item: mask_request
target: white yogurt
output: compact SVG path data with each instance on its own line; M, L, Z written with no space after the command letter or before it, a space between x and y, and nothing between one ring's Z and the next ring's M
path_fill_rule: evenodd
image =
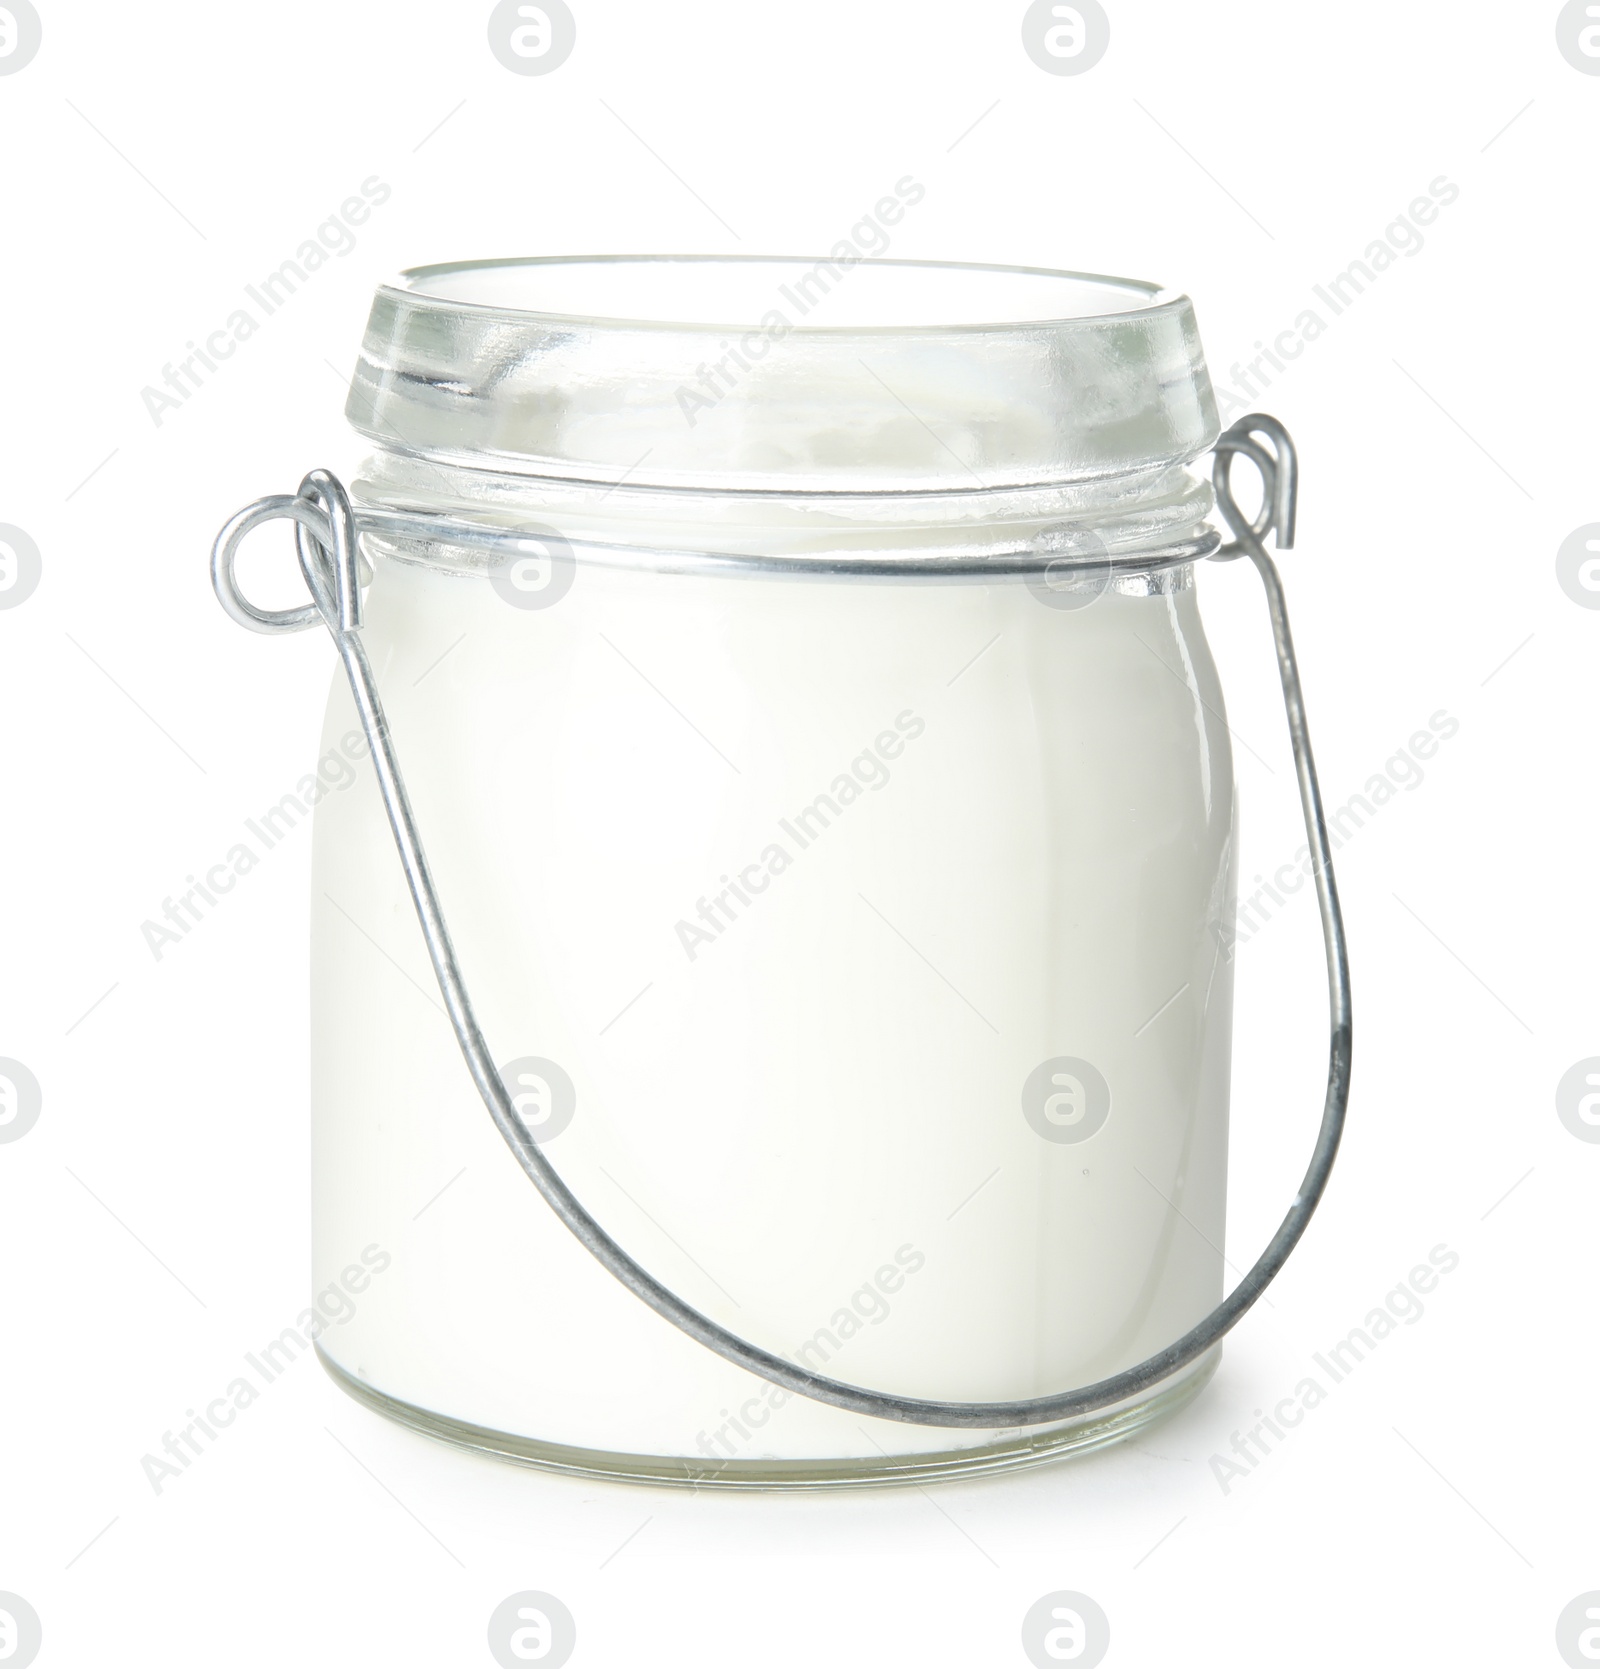
M497 1059L554 1061L572 1082L576 1106L546 1151L578 1196L644 1266L705 1313L757 1343L851 1383L922 1398L1019 1399L1105 1378L1182 1335L1221 1298L1232 976L1216 935L1233 890L1233 783L1222 700L1191 590L1106 595L1080 611L1045 607L1025 586L689 577L582 566L558 607L510 607L484 578L380 559L364 632L464 972ZM378 1242L394 1264L320 1344L339 1370L391 1403L505 1437L480 1442L636 1474L647 1456L759 1479L792 1461L827 1476L900 1455L1004 1453L1017 1436L876 1422L787 1394L719 1360L650 1312L594 1263L543 1204L489 1122L445 1019L368 766L360 784L317 807L313 979L316 1280L323 1286L354 1247ZM1109 1088L1109 1112L1075 1068L1047 1070L1026 1116L1024 1084L1059 1057L1089 1062ZM326 746L356 723L342 678L329 703ZM532 1118L549 1102L536 1073L514 1084Z

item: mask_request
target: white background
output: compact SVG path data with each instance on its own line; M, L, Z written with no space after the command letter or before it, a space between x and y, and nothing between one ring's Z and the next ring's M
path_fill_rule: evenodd
M42 1664L488 1664L487 1616L513 1590L550 1590L577 1618L576 1664L1022 1664L1022 1614L1051 1589L1091 1594L1111 1619L1110 1664L1557 1664L1556 1615L1600 1579L1594 1520L1594 1211L1600 1155L1556 1119L1557 1079L1599 1048L1592 743L1600 617L1562 594L1554 552L1575 526L1597 519L1594 163L1600 83L1559 56L1550 3L1346 8L1112 0L1110 51L1085 75L1046 75L1021 50L1021 5L814 0L806 7L576 0L577 50L549 76L513 76L487 50L483 3L137 7L43 1L43 50L0 88L4 221L0 520L26 529L44 554L38 592L0 617L4 782L0 1054L24 1061L44 1086L38 1126L0 1151L0 1249L5 1279L0 1580L43 1618ZM223 618L205 575L214 530L241 503L362 455L341 408L373 284L404 264L485 255L604 251L821 252L908 172L927 186L891 253L1132 273L1189 291L1219 386L1442 174L1460 197L1258 400L1293 429L1305 459L1300 548L1284 560L1326 789L1341 803L1443 709L1461 730L1339 853L1356 979L1357 1064L1348 1140L1323 1211L1271 1298L1236 1331L1210 1389L1174 1420L1098 1457L992 1481L828 1497L732 1497L592 1485L475 1459L386 1424L300 1363L157 1496L139 1462L303 1307L309 1275L305 1023L308 840L291 838L159 963L139 928L311 766L332 660L324 637L250 638ZM1248 1263L1284 1209L1312 1143L1326 1055L1316 920L1304 894L1240 951L1231 1255ZM1246 878L1288 859L1300 837L1260 595L1244 563L1199 576L1240 750ZM140 394L373 174L392 198L183 408L154 425ZM1460 1267L1264 1461L1224 1493L1210 1463L1442 1242Z

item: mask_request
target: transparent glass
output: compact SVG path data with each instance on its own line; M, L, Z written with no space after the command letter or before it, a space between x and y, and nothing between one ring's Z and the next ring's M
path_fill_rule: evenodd
M761 330L762 304L819 264L654 260L429 268L377 298L350 411L380 448L356 483L374 569L365 635L467 980L519 1107L576 1193L651 1271L716 1320L769 1348L856 1384L935 1399L1025 1398L1103 1378L1183 1334L1221 1298L1232 980L1215 932L1233 893L1233 780L1221 697L1188 567L1154 556L1200 530L1210 498L1186 467L1217 429L1188 303L1139 285L1060 274L886 263L838 275L824 297L836 322L791 318L760 359L763 395L734 376L707 413L674 393L705 346ZM363 777L317 805L313 930L314 1222L319 1290L374 1246L389 1260L318 1343L335 1377L362 1400L435 1435L559 1469L638 1479L771 1487L882 1482L1025 1464L1131 1432L1198 1390L1214 1356L1106 1414L1045 1428L967 1432L863 1419L771 1388L675 1333L594 1265L534 1194L479 1103L438 1002L374 785ZM988 575L982 560L1052 546L1064 529L1116 558L1114 578ZM358 726L341 679L330 701L324 749L338 752ZM978 559L955 579L927 567L945 555ZM523 535L510 558L485 533Z

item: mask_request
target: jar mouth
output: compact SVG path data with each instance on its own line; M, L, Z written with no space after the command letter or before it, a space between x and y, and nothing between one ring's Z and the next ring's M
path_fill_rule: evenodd
M971 331L1002 332L1020 325L1084 324L1183 308L1188 298L1141 280L1025 266L887 258L667 255L585 255L494 259L426 265L406 270L383 291L449 308L570 325L737 332L757 329L768 315L787 306L794 332L841 334Z
M1181 466L1212 446L1220 427L1189 298L1138 281L1027 267L850 258L837 251L824 258L614 256L466 262L418 268L377 290L346 408L351 423L382 450L461 469L566 481L742 493L972 493L1079 483Z

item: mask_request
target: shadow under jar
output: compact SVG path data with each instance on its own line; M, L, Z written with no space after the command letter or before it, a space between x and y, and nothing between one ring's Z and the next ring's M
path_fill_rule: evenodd
M578 1197L644 1266L710 1318L775 1352L849 1383L921 1398L1016 1400L1106 1379L1188 1331L1222 1298L1232 974L1213 924L1232 915L1235 807L1228 728L1192 585L1212 493L1187 467L1217 439L1217 420L1189 301L1133 282L1009 268L723 259L598 258L426 267L377 293L347 414L375 449L352 488L372 577L364 634L466 979L519 1114ZM1119 1407L1044 1427L944 1430L864 1417L771 1386L681 1335L609 1276L536 1196L484 1112L441 1006L371 772L316 805L313 946L314 1223L318 1290L356 1264L384 1264L318 1346L335 1378L361 1400L438 1436L561 1469L642 1480L765 1486L869 1483L1013 1467L1121 1437L1193 1396L1216 1365L1215 1349ZM358 717L341 678L329 703L323 753L360 754Z

